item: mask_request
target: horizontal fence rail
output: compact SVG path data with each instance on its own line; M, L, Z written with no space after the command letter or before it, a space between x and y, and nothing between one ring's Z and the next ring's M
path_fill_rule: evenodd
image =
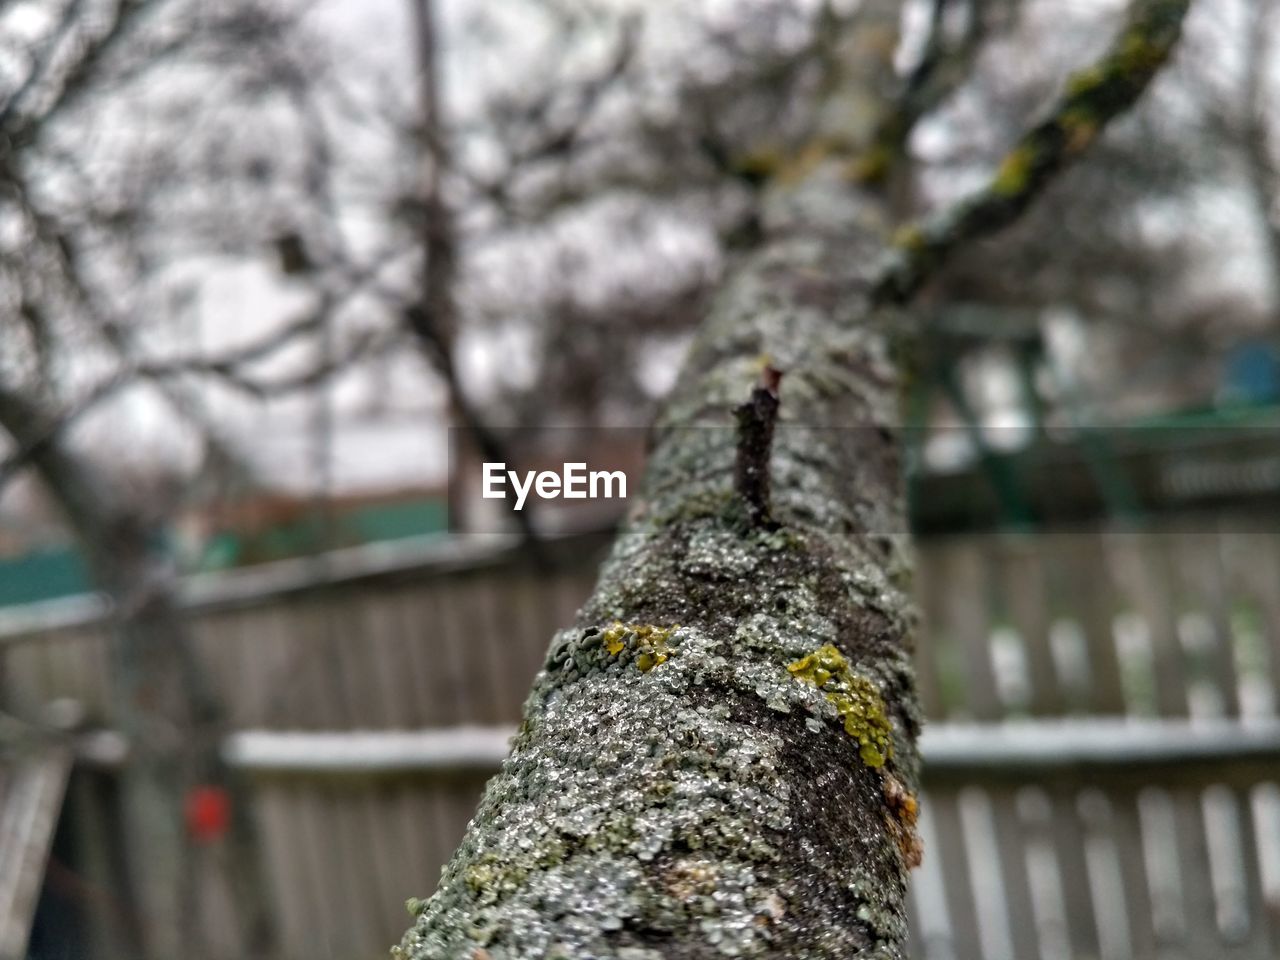
M1245 725L1229 721L1137 720L1093 718L1084 720L942 725L925 729L919 741L927 784L993 778L1001 781L1036 782L1056 777L1088 783L1094 775L1116 775L1141 781L1172 777L1181 782L1204 782L1254 770L1273 775L1280 767L1280 719ZM230 736L222 749L225 760L232 766L255 774L344 775L385 775L471 771L495 773L508 752L515 727L466 727L420 731L290 732L244 730Z

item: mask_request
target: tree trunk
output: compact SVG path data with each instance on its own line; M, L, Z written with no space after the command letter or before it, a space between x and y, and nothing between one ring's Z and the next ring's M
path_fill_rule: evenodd
M919 716L910 657L912 612L896 424L897 391L886 337L874 325L867 279L884 230L879 212L835 179L813 177L773 210L767 242L726 280L655 432L643 493L592 595L572 626L557 634L527 704L522 729L433 897L409 903L419 918L393 954L423 960L616 957L620 960L672 960L722 955L843 960L903 955L906 872L920 856L914 826ZM785 371L769 469L771 500L765 521L735 490L735 414L766 365Z

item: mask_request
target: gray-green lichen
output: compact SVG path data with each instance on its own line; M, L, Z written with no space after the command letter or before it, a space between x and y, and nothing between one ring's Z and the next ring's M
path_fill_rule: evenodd
M684 626L669 636L670 659L645 674L606 647L609 628L589 627L559 634L527 726L500 775L490 784L477 819L486 829L471 832L402 948L412 957L465 957L482 947L490 957L600 957L621 955L630 930L645 930L648 937L696 928L706 946L725 956L766 956L791 903L804 903L811 885L846 885L859 879L853 864L817 860L806 883L788 880L782 846L796 827L785 757L788 734L770 727L766 712L816 720L800 728L806 741L831 738L825 723L840 719L833 702L790 677L786 667L819 637L834 637L838 630L820 611L812 590L789 583L785 615L754 614L725 634ZM880 941L880 922L827 933L830 948L813 956L863 956ZM865 894L884 882L863 876L857 910L880 919L885 914L882 898ZM742 704L759 705L756 721L744 724ZM547 924L547 909L553 905L559 921Z
M858 272L826 255L834 246L800 238L775 245L734 275L713 311L680 387L658 424L642 505L616 543L596 590L571 627L557 634L534 686L511 755L491 782L461 846L395 953L411 960L531 960L551 957L684 960L711 957L899 958L903 953L905 873L913 858L903 824L914 816L915 740L920 720L913 693L908 644L914 622L896 454L892 436L894 382L881 335L845 320L861 300ZM734 499L732 409L751 389L762 353L788 368L771 466L777 530L751 527ZM846 667L840 692L787 667L822 649L834 650ZM874 716L854 722L849 707L871 703ZM867 743L881 762L869 766Z

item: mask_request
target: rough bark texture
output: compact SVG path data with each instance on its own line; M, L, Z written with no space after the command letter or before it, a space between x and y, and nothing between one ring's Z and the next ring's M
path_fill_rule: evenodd
M955 246L1011 223L1060 169L1084 154L1106 124L1134 103L1173 50L1189 0L1135 0L1119 37L1098 63L1074 76L1054 110L1019 141L986 189L888 240L882 210L848 183L817 173L766 210L763 247L727 278L656 432L641 504L618 540L594 594L572 626L555 636L512 750L430 900L409 902L418 919L392 953L415 960L532 960L536 958L682 960L722 955L827 960L903 956L905 875L921 854L915 830L918 714L910 663L911 611L895 421L896 392L886 336L876 329L876 304L910 299ZM786 372L767 485L751 472L735 491L735 414L769 366ZM863 15L882 41L854 49L889 51L897 6L876 2ZM875 87L864 78L841 89L856 100ZM842 61L864 69L876 59L857 55ZM838 109L839 116L876 116L876 111Z
M434 896L409 904L419 918L393 954L418 960L508 960L545 957L650 960L724 956L829 958L900 957L903 949L906 873L918 850L913 830L918 716L909 655L912 614L894 425L896 389L885 337L870 325L867 270L884 228L872 211L853 206L846 186L815 178L773 215L772 240L728 278L656 430L643 495L577 622L556 635L526 707L524 724ZM787 373L771 460L773 528L751 525L733 485L736 452L733 410L749 396L766 363Z

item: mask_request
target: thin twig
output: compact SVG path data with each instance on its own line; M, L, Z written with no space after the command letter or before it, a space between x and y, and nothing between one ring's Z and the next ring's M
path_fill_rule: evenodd
M775 525L771 512L770 463L773 437L779 406L779 389L782 373L771 366L765 366L748 400L734 409L737 426L735 473L734 480L735 488L745 507L750 525L754 527L771 527Z

